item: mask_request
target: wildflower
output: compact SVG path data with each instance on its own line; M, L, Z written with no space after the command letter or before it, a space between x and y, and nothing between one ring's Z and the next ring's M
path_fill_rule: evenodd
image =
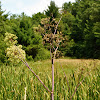
M15 35L7 32L5 33L5 37L4 41L5 41L7 46L11 46L12 45L17 44L17 40L15 39L19 38Z
M10 33L5 33L5 37L4 41L5 41L7 46L8 46L6 50L6 56L7 56L9 61L10 61L14 64L16 64L20 62L22 60L20 59L25 59L25 57L26 55L24 50L22 50L22 45L15 46L17 45L14 44L17 44L17 40L15 39L19 38L15 35Z

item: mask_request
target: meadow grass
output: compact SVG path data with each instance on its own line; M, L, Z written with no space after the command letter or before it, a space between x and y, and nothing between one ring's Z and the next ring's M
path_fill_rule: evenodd
M55 75L54 100L70 100L71 97L73 95L72 100L100 100L100 60L96 60L74 59L56 59L55 62L54 66L55 68ZM24 64L20 64L22 65L14 66L6 66L4 65L0 66L0 100L50 100L50 94L43 86L39 81L30 71ZM28 62L33 71L38 75L47 87L51 90L52 88L52 78L51 64L50 60L44 60L46 61L42 61L32 62L33 61ZM77 86L78 83L79 85L76 92L75 91L75 89ZM64 73L65 71L66 76L67 76L67 81L66 79ZM68 79L69 86L67 83L67 82ZM81 81L84 79L84 80L82 83ZM73 94L74 92L75 92L74 96Z

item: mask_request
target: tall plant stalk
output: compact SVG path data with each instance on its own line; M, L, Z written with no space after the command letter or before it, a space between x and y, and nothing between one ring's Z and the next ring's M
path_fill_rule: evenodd
M54 59L52 59L52 89L51 96L52 100L54 100Z
M56 42L56 44L54 44L54 38L59 24L62 18L62 16L61 16L58 23L57 24L55 30L53 34L51 34L50 47L51 60L52 66L52 86L51 99L54 100L54 60L58 49L59 45L60 42ZM56 47L55 49L53 45L53 43ZM59 40L60 40L60 39L59 38Z
M26 61L23 57L21 58L19 57L21 60L37 78L41 83L47 91L51 93L51 100L54 100L54 60L56 55L56 56L57 50L59 46L59 43L61 42L61 39L59 38L59 36L56 35L56 32L58 27L58 25L60 22L62 17L61 15L61 18L59 19L59 22L56 24L56 27L53 34L53 32L51 32L52 29L50 29L50 32L52 33L43 35L46 37L46 40L48 40L48 36L51 36L49 37L49 41L47 41L50 44L50 56L51 56L51 64L52 64L52 91L49 90L48 87L45 86L45 84L43 83L42 80L36 75L36 73L32 70ZM21 56L23 55L20 53L20 51L18 50L18 48L16 48L20 54ZM52 24L51 27L49 26L49 28L52 28ZM53 27L54 28L54 26ZM52 34L50 35L50 34ZM48 35L46 36L46 35ZM16 46L15 47L16 47ZM22 59L23 58L23 59Z

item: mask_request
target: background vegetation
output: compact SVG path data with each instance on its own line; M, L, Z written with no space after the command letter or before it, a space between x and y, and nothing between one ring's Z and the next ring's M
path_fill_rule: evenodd
M4 15L4 11L2 11L2 5L1 7L2 2L0 2L0 62L6 62L7 57L6 59L5 52L6 46L4 42L3 43L5 35L4 37L5 32L8 32L14 34L18 37L18 44L21 44L27 55L27 59L35 59L39 60L43 58L41 57L37 57L38 55L41 56L43 56L39 54L41 49L41 51L42 53L46 51L47 52L47 48L48 49L47 47L43 45L42 34L37 33L34 29L36 26L37 28L39 24L41 27L41 19L44 18L51 17L51 16L57 20L61 17L61 12L63 12L62 20L61 21L59 25L58 30L60 30L62 32L64 39L60 45L59 50L61 53L60 57L61 56L66 56L78 58L100 58L100 27L99 29L100 23L100 1L98 0L76 0L75 4L70 2L68 3L65 2L62 6L62 10L60 13L60 10L58 6L56 5L54 1L52 1L50 2L50 6L48 6L48 9L43 13L41 13L33 14L32 17L27 16L23 11L21 15L17 15L15 14L9 15L9 13L5 14ZM47 53L45 53L46 57L42 59L46 59L49 57Z

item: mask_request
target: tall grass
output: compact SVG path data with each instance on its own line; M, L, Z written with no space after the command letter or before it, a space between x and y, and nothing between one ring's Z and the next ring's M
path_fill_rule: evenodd
M100 60L70 60L61 59L59 60L55 60L55 73L54 93L54 100L70 100L71 97L73 95L72 100L100 100ZM50 100L50 95L51 95L43 86L39 81L28 69L24 64L22 64L18 66L6 66L4 65L0 66L0 100ZM29 62L29 64L34 71L41 79L50 90L52 90L52 79L51 74L52 74L50 66L51 66L51 64L49 60L45 61L40 61L32 63L33 62ZM61 70L61 66L62 66L67 77L69 83L69 87L68 85L62 69ZM79 84L80 82L80 84L78 87L76 93L75 91L76 86ZM82 83L81 81L84 79L84 80ZM75 92L74 96L73 94L74 92Z

